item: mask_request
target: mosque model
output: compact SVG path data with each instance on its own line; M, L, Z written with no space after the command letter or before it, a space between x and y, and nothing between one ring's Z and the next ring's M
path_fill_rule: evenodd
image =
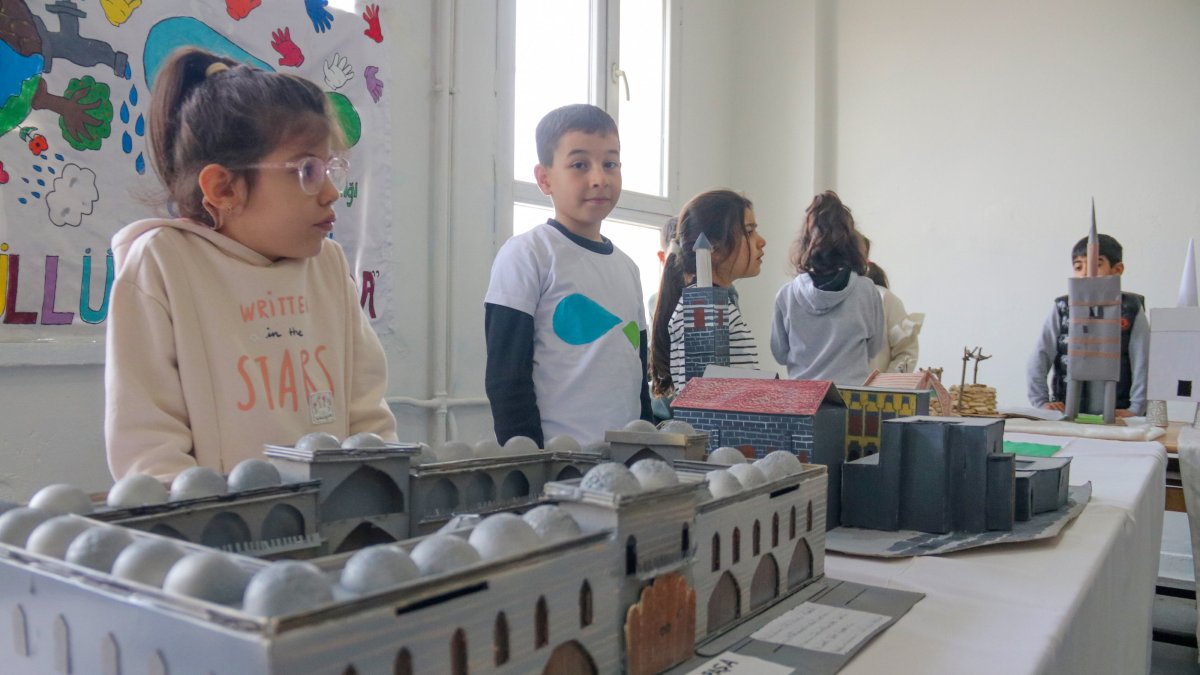
M61 485L45 488L25 507L9 508L0 518L0 661L10 673L399 673L534 672L559 673L660 672L693 656L695 648L824 576L826 469L780 452L753 463L728 448L704 456L706 437L675 421L661 431L636 421L588 453L569 439L553 439L543 451L524 438L502 449L493 442L476 448L452 443L434 453L427 447L381 444L377 447L267 447L269 462L250 460L229 475L232 492L172 489L183 499L141 506L101 507L85 515L51 513L72 508ZM168 551L164 561L131 560L151 549ZM268 474L267 480L237 480L239 473ZM109 496L127 493L120 481Z

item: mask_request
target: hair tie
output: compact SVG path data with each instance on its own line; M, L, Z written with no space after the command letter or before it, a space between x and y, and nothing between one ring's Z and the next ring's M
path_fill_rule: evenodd
M205 70L205 77L208 78L213 76L218 73L229 70L228 64L220 61L216 61L209 65Z

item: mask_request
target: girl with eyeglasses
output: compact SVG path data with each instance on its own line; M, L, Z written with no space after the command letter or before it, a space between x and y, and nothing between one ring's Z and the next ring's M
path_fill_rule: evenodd
M335 226L334 206L346 184L349 163L339 154L340 132L317 85L296 76L259 70L192 47L174 52L156 76L149 118L152 159L173 218L154 218L129 224L114 236L112 248L117 274L111 293L107 327L105 436L112 477L142 472L167 481L190 466L206 466L226 475L241 460L262 456L264 444L290 445L309 432L326 431L341 439L361 431L396 440L395 419L383 399L387 383L385 354L363 311L343 249L329 237Z

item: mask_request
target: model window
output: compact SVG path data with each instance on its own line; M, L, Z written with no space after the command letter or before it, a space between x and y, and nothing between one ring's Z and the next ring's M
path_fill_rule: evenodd
M413 675L412 657L410 652L406 647L398 653L394 664L393 675Z
M760 555L760 523L756 520L754 523L752 533L752 555L756 557Z
M779 545L779 516L777 513L772 516L771 544L773 549Z
M467 675L468 671L468 653L467 640L463 628L458 628L454 633L452 637L451 650L451 671L453 675Z
M794 540L796 536L796 508L794 504L790 510L789 533L789 540Z
M635 574L637 567L637 546L636 537L631 535L627 540L626 545L625 558L626 556L625 572L627 576Z
M714 533L712 538L711 555L711 571L716 573L720 568L720 540L719 533Z
M593 621L593 602L592 591L589 583L586 579L581 586L579 603L580 607L580 627L583 628L591 625Z
M540 648L546 646L549 642L548 607L544 596L539 598L536 608L535 625L535 648Z
M812 503L810 500L807 505L806 526L806 530L811 532L813 525L813 508Z
M735 527L732 534L732 564L737 564L740 560L740 529Z
M690 534L689 525L685 523L682 527L681 540L681 555L685 557L688 555L690 547Z
M1192 381L1179 380L1177 384L1177 396L1186 397L1190 397L1192 394Z
M499 612L496 618L494 628L494 662L497 667L508 662L510 653L509 642L509 629L507 620L504 612Z

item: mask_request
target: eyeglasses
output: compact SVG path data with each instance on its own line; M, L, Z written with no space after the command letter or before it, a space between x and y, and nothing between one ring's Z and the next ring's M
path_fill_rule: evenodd
M254 169L291 169L297 173L301 188L306 194L315 195L321 191L326 176L340 194L345 190L348 182L349 161L342 157L333 157L328 160L323 160L314 156L309 156L301 160L278 163L260 163L247 165L243 168Z

